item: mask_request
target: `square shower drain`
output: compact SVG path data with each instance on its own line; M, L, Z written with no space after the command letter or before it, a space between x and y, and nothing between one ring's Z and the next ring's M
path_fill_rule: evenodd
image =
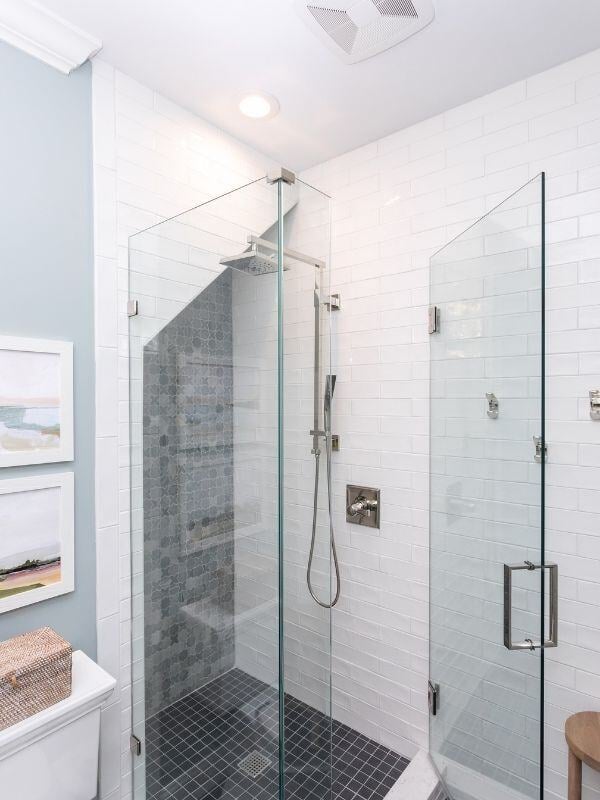
M239 769L252 779L256 779L265 772L265 771L272 763L270 759L260 752L255 750L242 759L238 764Z

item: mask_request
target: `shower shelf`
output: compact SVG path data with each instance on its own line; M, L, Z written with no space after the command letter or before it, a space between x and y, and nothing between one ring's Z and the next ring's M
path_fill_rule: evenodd
M188 545L188 552L194 552L227 543L233 541L241 540L252 537L256 537L258 541L262 541L261 534L264 530L262 525L247 525L204 539L194 541Z
M238 612L230 613L208 599L197 601L181 607L181 612L188 620L205 625L216 633L220 633L237 625L242 625L263 615L270 621L274 619L278 603L276 598Z

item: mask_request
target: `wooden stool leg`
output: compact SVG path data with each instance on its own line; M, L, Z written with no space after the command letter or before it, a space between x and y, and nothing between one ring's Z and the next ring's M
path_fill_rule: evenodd
M568 775L568 800L581 800L582 784L582 762L569 748Z

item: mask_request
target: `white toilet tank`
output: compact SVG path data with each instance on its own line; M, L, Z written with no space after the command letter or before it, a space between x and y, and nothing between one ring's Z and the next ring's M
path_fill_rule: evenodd
M99 736L100 730L100 709L115 687L116 681L81 651L73 652L73 679L71 696L49 708L0 732L0 796L8 798L19 798L23 800L93 800L97 793Z

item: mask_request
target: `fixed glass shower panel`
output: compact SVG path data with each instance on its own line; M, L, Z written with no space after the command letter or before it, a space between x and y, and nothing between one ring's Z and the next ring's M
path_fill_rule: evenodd
M283 268L282 328L283 388L280 418L282 422L281 499L283 535L281 568L283 608L281 642L282 672L285 691L285 708L281 714L284 759L282 797L298 800L305 798L330 798L332 777L331 658L331 609L325 606L331 602L336 590L331 557L328 476L332 445L330 422L325 413L328 378L331 374L329 258L330 238L330 198L298 180L295 185L280 184L283 208L289 209L282 220ZM310 585L323 605L319 605L310 594L307 578L314 515L316 522ZM320 463L318 481L314 470L317 459Z
M543 291L544 287L543 216L544 176L540 174L435 255L431 261L430 318L431 375L430 458L430 695L431 702L430 751L452 800L506 800L542 797L543 647L555 642L555 601L546 620L542 598L556 589L556 570L544 569L543 499L544 481Z
M130 435L134 798L281 798L292 795L298 785L312 780L327 797L331 769L330 658L330 612L310 606L302 581L310 539L310 478L314 390L321 405L329 352L326 295L329 234L328 198L304 184L260 179L133 236L129 244ZM327 532L320 519L320 584L328 592L330 573ZM327 511L325 484L319 491L321 514ZM318 337L314 321L318 297ZM313 370L318 351L319 375Z

